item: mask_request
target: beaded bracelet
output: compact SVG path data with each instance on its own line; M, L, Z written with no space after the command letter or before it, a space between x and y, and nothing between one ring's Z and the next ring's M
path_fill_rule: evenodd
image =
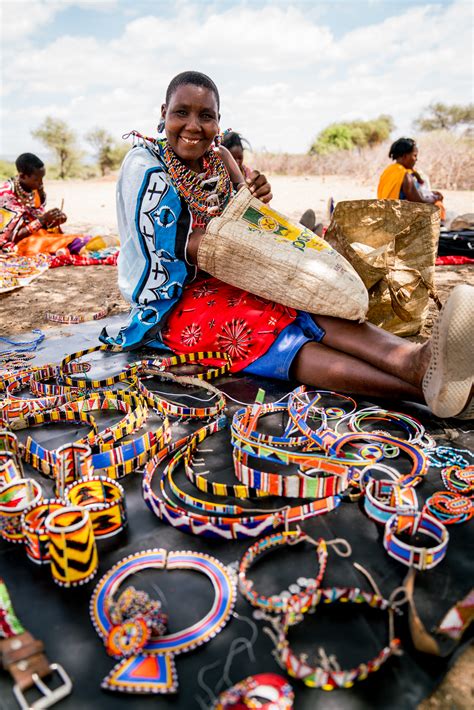
M474 466L467 466L463 468L455 465L444 468L441 472L441 477L445 486L449 491L466 495L470 495L474 493Z
M4 458L11 459L18 471L20 477L23 477L23 469L21 457L21 448L17 437L14 433L7 429L0 429L0 460Z
M398 483L391 480L370 478L365 488L364 507L365 511L369 518L380 524L385 524L388 519L398 512L407 511L418 511L418 500L414 488L403 486Z
M197 418L202 419L216 416L223 410L226 405L226 400L222 392L209 383L197 377L183 376L174 375L171 373L157 371L147 368L143 368L140 372L140 376L137 380L137 389L144 397L150 406L160 413L184 419L188 419ZM150 375L159 377L160 380L169 380L183 386L197 386L206 390L216 397L217 402L207 407L187 407L179 403L170 400L162 395L158 396L144 385L142 375Z
M88 321L93 321L102 319L106 317L110 310L110 306L107 306L96 311L87 314L62 314L51 312L46 312L44 317L46 321L56 323L69 325L78 324Z
M202 552L180 551L168 552L162 548L135 553L121 560L104 575L95 588L90 605L91 620L98 634L108 649L113 651L113 655L125 656L124 660L117 664L102 683L102 687L109 690L134 693L175 693L178 689L178 681L174 658L178 654L193 650L215 637L229 621L235 604L236 592L235 574L216 559ZM210 611L199 622L177 632L156 636L141 634L142 627L138 627L134 616L117 625L110 617L111 601L119 586L132 575L149 569L170 570L183 569L195 571L205 575L212 584L215 597ZM130 641L139 636L143 639L138 646L132 647ZM113 640L112 650L110 640L112 636Z
M23 477L22 473L18 469L13 454L7 452L7 453L0 455L0 489L6 484L19 479Z
M29 233L32 234L43 228L43 226L40 220L38 219L34 219L25 225Z
M236 411L233 416L231 428L233 439L238 440L242 439L248 440L255 445L265 445L278 448L299 448L307 444L307 438L299 434L296 436L291 436L288 424L282 436L270 435L256 431L256 429L259 419L269 415L282 413L287 414L287 405L267 404L258 404L242 408Z
M36 480L29 478L15 479L3 486L0 490L0 536L6 540L13 543L23 543L23 534L21 522L22 514L39 503L43 498L43 492L41 486Z
M77 481L68 486L65 491L65 499L72 505L86 509L89 513L94 533L96 539L108 538L124 530L127 525L127 518L124 489L119 483L109 478L98 476L91 476L86 479Z
M2 403L1 408L2 418L8 421L31 414L40 413L46 409L55 408L68 401L68 399L75 398L76 394L74 392L66 391L49 396L30 398L15 397L15 392L24 388L30 386L32 377L39 368L28 368L28 369L18 373L14 376L7 379L4 383L4 389L7 394L7 398Z
M23 514L21 520L23 539L27 556L33 562L40 565L50 563L50 556L49 547L50 539L45 526L45 520L51 512L65 508L64 502L59 499L45 499L36 505Z
M325 540L321 537L316 543L316 551L319 567L317 576L313 578L299 578L297 584L298 590L292 589L296 585L291 585L288 591L284 591L279 594L268 596L261 594L254 589L254 583L246 577L250 566L263 554L281 546L298 544L306 541L310 541L315 544L302 530L274 533L261 539L249 547L242 557L239 568L239 590L251 605L269 612L281 614L287 611L289 605L301 599L307 599L309 594L319 587L327 565L327 546ZM305 587L304 591L298 587Z
M474 515L474 501L458 493L447 491L441 491L435 493L426 500L425 507L429 513L437 519L442 521L446 525L462 523L470 520Z
M397 513L386 521L383 543L385 548L389 555L401 563L419 570L431 569L441 562L446 553L449 539L449 534L445 526L424 510L420 512L407 512ZM438 544L430 548L412 546L399 539L398 534L405 533L412 536L422 533L436 540Z
M213 352L209 351L207 352L197 352L181 354L152 360L143 360L140 364L140 368L148 368L153 370L162 371L168 370L172 367L185 364L205 364L209 361L213 361L217 360L222 362L222 365L206 369L204 372L192 374L195 377L205 380L209 380L214 379L229 372L233 362L227 353Z
M418 420L403 413L386 410L375 406L371 406L353 413L346 421L347 425L351 431L356 432L365 433L362 426L365 421L387 422L391 424L396 424L408 435L405 440L414 445L422 446L426 445L426 433L424 428ZM376 431L372 433L389 433ZM337 431L338 425L335 426Z
M313 592L311 603L302 599L295 601L284 614L273 622L277 632L276 638L270 633L276 647L274 653L276 659L289 675L304 682L309 687L330 691L336 688L351 688L356 681L365 680L371 672L377 671L393 654L399 655L401 642L393 633L393 616L397 606L375 593L364 592L357 588L332 588L330 589L317 589ZM389 644L382 649L376 657L349 670L341 670L334 656L329 658L320 648L321 664L313 666L308 663L306 654L296 654L292 649L287 638L289 629L303 621L305 613L317 611L317 605L322 602L326 604L341 603L365 604L389 613Z
M59 367L62 381L67 385L78 388L93 389L100 389L109 387L119 382L123 382L135 376L138 370L138 363L128 365L118 373L109 377L100 380L72 378L69 374L70 370L70 363L85 355L97 352L119 353L123 351L121 347L108 345L101 345L77 352L69 355L62 360Z
M95 576L98 568L98 554L92 525L88 511L80 507L72 506L50 512L44 523L50 542L49 547L51 572L54 582L60 586L67 587L72 587L85 584Z

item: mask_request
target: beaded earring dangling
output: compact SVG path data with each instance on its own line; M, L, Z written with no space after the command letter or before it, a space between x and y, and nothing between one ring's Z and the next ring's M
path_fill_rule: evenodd
M222 141L222 135L223 134L219 133L215 136L214 141L215 147L219 147Z
M165 122L164 118L161 118L157 126L157 130L158 134L163 133L165 128Z

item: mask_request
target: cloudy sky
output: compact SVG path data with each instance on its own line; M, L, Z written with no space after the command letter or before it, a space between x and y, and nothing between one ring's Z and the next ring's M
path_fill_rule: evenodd
M472 100L473 3L469 0L434 0L429 3L411 0L189 0L1 0L1 157L13 157L24 151L44 152L43 148L31 138L31 131L48 115L64 119L81 136L94 126L105 127L117 138L132 127L147 135L154 132L167 84L176 73L190 68L208 73L220 88L222 112L221 127L239 130L257 150L305 152L320 129L335 121L372 118L384 112L393 115L399 134L410 132L413 120L429 102L466 103Z

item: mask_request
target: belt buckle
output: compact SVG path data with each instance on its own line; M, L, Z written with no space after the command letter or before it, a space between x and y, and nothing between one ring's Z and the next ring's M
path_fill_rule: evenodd
M22 710L40 710L52 706L71 693L72 689L72 682L65 670L60 664L52 663L50 667L51 672L56 671L63 683L56 688L50 689L36 673L31 674L33 684L29 687L35 686L42 693L42 697L30 704L17 683L13 686L13 692L18 703Z

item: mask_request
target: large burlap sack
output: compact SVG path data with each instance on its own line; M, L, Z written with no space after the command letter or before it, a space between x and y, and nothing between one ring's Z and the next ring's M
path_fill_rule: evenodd
M366 288L352 266L323 239L301 225L291 223L287 218L252 196L248 189L243 188L233 198L220 216L210 221L198 250L197 260L198 267L226 283L287 306L317 314L336 316L353 320L365 320L368 306L368 296Z
M437 251L440 225L439 210L433 205L396 200L359 200L338 202L325 237L336 249L348 259L360 276L369 291L368 321L399 335L411 335L419 332L428 315L430 295L440 305L434 287L435 262Z

